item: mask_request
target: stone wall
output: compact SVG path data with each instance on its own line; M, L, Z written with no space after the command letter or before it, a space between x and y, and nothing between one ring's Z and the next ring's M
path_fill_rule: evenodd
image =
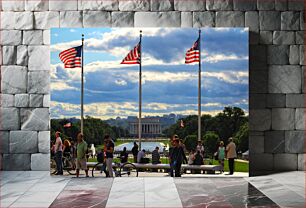
M4 170L48 170L49 158L49 131L50 127L49 116L50 96L49 61L50 27L56 27L191 27L249 27L250 31L250 130L250 174L254 175L270 171L304 170L304 136L305 130L304 117L304 0L127 0L71 0L67 1L51 0L2 0L1 25L1 47L2 51L1 62L1 149L2 165Z

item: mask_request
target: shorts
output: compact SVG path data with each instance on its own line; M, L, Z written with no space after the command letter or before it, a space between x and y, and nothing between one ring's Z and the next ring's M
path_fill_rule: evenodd
M76 168L77 170L82 169L83 170L87 170L87 162L85 158L83 159L76 159Z

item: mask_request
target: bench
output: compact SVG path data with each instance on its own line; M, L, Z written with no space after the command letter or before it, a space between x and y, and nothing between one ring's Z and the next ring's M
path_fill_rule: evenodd
M206 172L215 174L216 171L220 171L221 174L222 167L219 165L194 165L182 164L182 169L183 171L188 170L198 170ZM171 168L169 164L155 164L149 163L145 164L139 163L131 163L137 169L154 169L158 170L160 169L164 170L168 170ZM94 162L87 162L87 164L88 168L101 167L102 167L102 163ZM120 164L116 163L113 163L113 168L120 168Z

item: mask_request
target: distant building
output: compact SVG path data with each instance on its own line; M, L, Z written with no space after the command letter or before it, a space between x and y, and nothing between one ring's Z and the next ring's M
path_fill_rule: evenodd
M143 118L141 119L142 127L142 137L149 138L154 138L162 135L162 131L160 119L156 118ZM138 120L136 117L136 119L129 121L129 128L130 136L134 137L138 137Z

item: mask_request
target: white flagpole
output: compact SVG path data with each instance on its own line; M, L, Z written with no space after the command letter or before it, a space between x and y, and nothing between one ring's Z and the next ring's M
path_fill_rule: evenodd
M201 43L200 45L201 41L201 31L199 28L199 63L198 80L198 140L201 140Z
M83 135L83 125L84 127L83 120L84 119L83 112L84 109L83 108L84 87L83 71L84 59L84 34L82 34L82 55L81 53L82 57L81 70L81 132Z
M142 116L142 42L141 44L142 38L142 30L140 30L140 56L139 73L139 110L138 127L138 134L139 146L140 151L141 149L141 144L142 128L141 120Z

